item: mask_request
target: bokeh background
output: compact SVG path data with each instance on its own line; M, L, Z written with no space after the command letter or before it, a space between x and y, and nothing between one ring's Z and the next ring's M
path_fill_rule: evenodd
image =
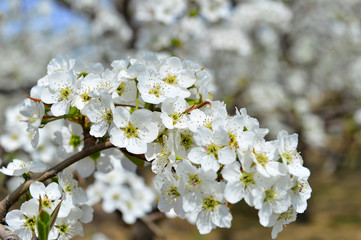
M299 134L299 150L304 158L305 164L311 171L310 184L313 190L306 213L298 216L297 222L288 225L277 239L361 239L361 13L361 0L152 0L0 0L0 133L5 134L5 109L20 103L38 79L45 75L47 63L58 54L80 59L86 64L101 62L106 68L115 59L141 56L144 51L153 51L163 55L174 55L184 59L191 59L203 65L212 77L213 98L225 101L231 114L235 108L246 107L249 115L259 119L261 127L270 128L269 139L274 139L280 129ZM199 235L195 227L182 219L165 219L157 213L151 215L159 228L168 239L270 239L270 230L259 225L256 211L240 203L232 208L234 218L231 229L218 229L206 236ZM119 212L109 215L102 212L101 207L96 205L94 222L85 226L85 237L76 239L148 239L138 233L147 231L141 220L131 227L122 222ZM0 158L4 159L2 164L17 155L0 147ZM5 178L1 178L2 194L6 194ZM145 169L139 173L148 176L150 172Z

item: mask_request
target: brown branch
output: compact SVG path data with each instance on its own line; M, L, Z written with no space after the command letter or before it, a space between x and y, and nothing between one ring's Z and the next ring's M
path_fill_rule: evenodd
M154 222L155 219L157 219L160 215L158 217L158 214L154 220L153 218L154 217L148 216L147 215L140 218L140 219L152 233L154 236L160 239L166 240L167 238L162 231ZM161 216L164 217L164 215Z
M204 101L197 105L193 105L184 111L184 113L188 113L196 109L198 109L204 106L204 105L208 105L206 104L210 105L211 108L211 102L207 101Z
M0 238L4 240L21 240L16 234L12 232L4 226L5 225L0 224Z
M91 20L94 20L96 16L96 14L93 10L86 8L75 8L75 7L72 3L72 1L62 0L55 0L59 5L66 8L71 11L75 13L82 14L86 16Z
M115 7L119 14L123 16L126 23L127 23L128 27L132 29L132 37L130 41L129 40L128 48L131 49L135 49L135 44L138 38L139 26L140 25L136 23L132 17L130 6L131 1L129 0L113 0Z
M72 164L86 157L95 153L115 146L109 142L104 142L84 149L80 152L79 152L68 158L63 161L45 172L35 176L22 184L15 190L4 198L0 203L0 219L3 219L11 206L29 189L30 184L36 181L40 181L41 182L46 180L54 176L59 172L66 168Z

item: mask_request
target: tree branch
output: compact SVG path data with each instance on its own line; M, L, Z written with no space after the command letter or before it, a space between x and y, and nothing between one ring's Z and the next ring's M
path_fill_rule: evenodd
M16 234L12 232L4 226L5 225L0 224L0 238L4 240L21 240Z
M66 159L60 163L46 171L35 176L30 179L22 184L15 190L4 198L0 203L0 219L3 219L11 206L29 189L30 184L36 181L40 181L41 182L46 180L54 176L59 172L66 168L72 164L86 157L95 153L115 146L109 142L105 142L86 148L81 151Z

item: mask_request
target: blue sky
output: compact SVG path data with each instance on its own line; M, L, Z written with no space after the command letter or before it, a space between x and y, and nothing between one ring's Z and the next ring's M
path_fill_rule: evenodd
M25 28L36 31L50 30L55 32L62 31L66 29L73 24L77 24L82 25L86 28L87 21L86 17L79 15L75 14L59 4L53 1L48 1L51 11L49 15L42 14L37 10L38 5L43 1L37 0L23 0L20 7L21 15L19 15L15 18L6 21L7 25L3 25L3 31L4 35L11 38L19 33ZM9 14L11 1L15 0L8 0L6 1L0 1L0 12L5 19L9 19ZM38 15L34 15L33 12L39 13Z

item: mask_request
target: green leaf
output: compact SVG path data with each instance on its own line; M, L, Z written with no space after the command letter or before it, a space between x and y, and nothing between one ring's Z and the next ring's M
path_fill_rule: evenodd
M78 75L78 79L82 77L85 77L89 74L86 72L82 72Z
M188 13L189 16L191 17L195 17L199 14L199 10L198 9L193 7L193 8L190 9Z
M74 116L78 113L78 109L77 108L73 106L73 108L72 106L69 110L69 113L64 116L70 118Z
M123 152L126 157L136 165L141 168L145 167L144 166L144 160L137 157L133 155L131 155L125 152Z
M100 152L97 152L88 156L91 158L96 162L99 158L101 154Z
M52 213L51 212L50 219L50 230L54 225L56 220L61 206L63 200L61 200L58 205L57 205Z
M196 105L201 103L201 99L195 99L197 100L191 99L186 99L187 103L190 105Z
M38 240L47 240L50 230L50 215L46 212L47 211L41 210L38 215L37 218Z

